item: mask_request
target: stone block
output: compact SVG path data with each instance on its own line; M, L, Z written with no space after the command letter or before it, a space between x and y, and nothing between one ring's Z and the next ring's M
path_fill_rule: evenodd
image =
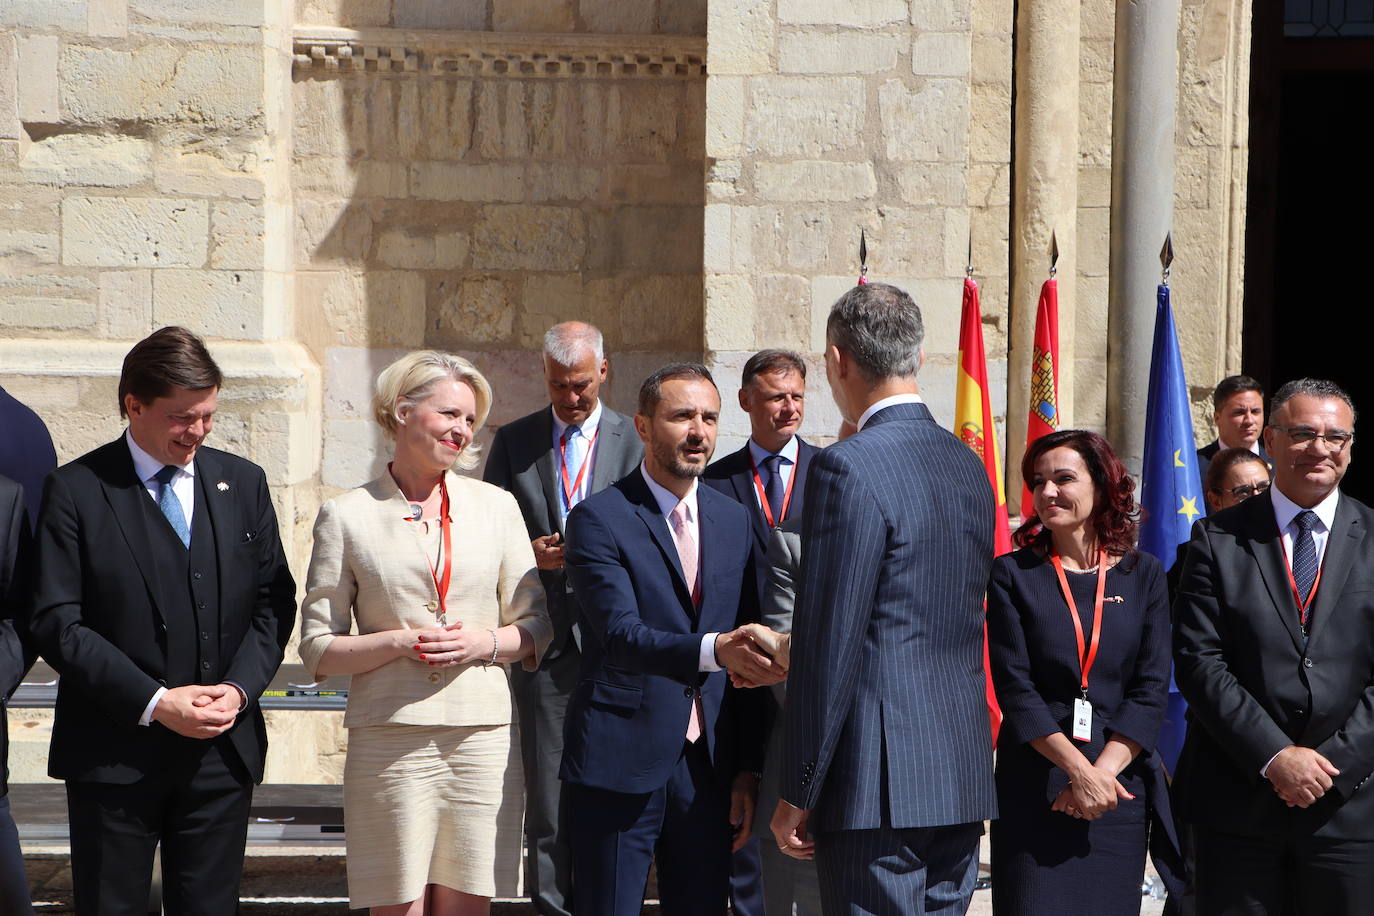
M384 230L378 240L377 260L390 267L409 269L455 269L464 266L469 245L468 235L459 232L445 233L427 232L425 227L400 227Z
M651 35L655 30L656 0L580 0L578 9L584 29L594 33Z
M914 86L897 80L885 81L879 91L879 102L888 158L900 161L962 162L967 158L969 143L969 87L965 81L950 79L924 79Z
M970 202L975 207L1005 206L1010 201L1010 164L1005 162L980 163L976 162L969 167L968 194Z
M653 275L625 279L621 285L614 306L619 318L621 344L624 348L638 350L651 349L700 348L703 332L702 322L704 289L702 276L672 276ZM626 390L633 392L640 379L626 379Z
M756 296L754 320L755 339L758 346L780 347L804 351L810 348L810 282L803 276L780 274L762 274L754 279L753 285Z
M96 306L92 301L58 298L7 297L0 300L0 327L55 331L93 328L96 322Z
M56 123L62 120L58 101L58 64L60 43L57 36L47 35L31 35L17 40L18 62L18 92L19 116L24 122Z
M526 198L524 168L521 164L506 163L472 164L444 162L421 162L410 165L410 193L413 198L443 201L502 202L519 202Z
M432 284L429 290L431 322L438 332L438 341L449 347L484 346L512 339L516 309L514 292L511 281L492 275L465 275L447 277Z
M965 77L969 74L971 48L969 32L922 32L915 37L912 48L912 72L918 76Z
M1109 207L1111 203L1111 167L1095 166L1085 166L1078 169L1078 202L1080 207Z
M982 162L1007 163L1011 150L1011 94L1009 85L979 83L973 85L970 90L972 115L969 126L969 156L972 161Z
M471 260L473 266L479 269L532 270L569 270L581 268L587 249L588 237L586 224L580 211L566 207L519 205L493 205L483 207L472 234Z
M23 228L11 228L12 224L0 228L0 258L17 258L34 264L49 265L58 263L60 246L59 238L56 232L44 232Z
M222 46L187 47L169 44L148 44L130 52L69 44L62 52L60 62L62 111L66 119L80 124L116 120L141 121L190 121L203 130L214 125L241 126L261 123L264 68L259 54Z
M20 163L20 169L25 179L32 182L63 187L79 185L106 187L126 187L140 184L150 178L153 146L148 140L114 134L74 134L60 133L44 137L27 145Z
M1012 79L1012 61L1013 55L1011 34L998 34L976 33L972 36L970 72L972 81L976 84L983 83L1009 87Z
M847 0L837 3L832 0L778 0L778 20L786 24L815 25L833 25L842 27L874 29L907 21L909 12L908 0Z
M750 276L735 274L713 274L705 277L705 298L703 342L707 350L736 350L757 349L754 328L755 300Z
M1015 25L1016 0L978 0L967 5L971 7L970 29L976 34L992 33L1009 35L1013 32Z
M102 338L127 339L140 339L155 329L152 307L152 270L147 270L102 271L99 276L99 331Z
M963 274L962 262L951 271L946 258L948 245L958 252L960 262L966 258L968 236L966 230L952 239L946 237L946 213L967 214L962 208L931 208L913 209L885 208L881 215L881 222L867 234L872 268L870 277L895 276L914 277L924 279Z
M267 5L260 0L217 0L210 2L203 0L128 0L129 10L141 18L160 23L261 27L265 24L264 11Z
M128 12L129 0L88 0L87 31L93 37L125 37L128 32Z
M771 0L732 0L727 3L709 3L707 14L707 70L713 75L750 74L765 73L772 70L771 59L776 29Z
M261 202L217 201L211 205L211 232L210 266L217 269L235 269L248 270L265 268L266 259L267 223L265 206Z
M607 210L592 211L588 218L586 268L593 271L634 272L638 271L674 274L697 273L701 271L703 210L700 206L625 206Z
M752 114L748 122L748 142L753 151L771 156L820 156L861 147L867 105L865 95L865 81L856 77L782 77L757 77L750 80Z
M526 201L539 203L562 202L570 204L580 204L596 198L602 180L602 170L593 166L574 163L531 163L526 166L524 176L525 197Z
M704 217L703 268L706 273L729 273L733 265L732 246L732 224L734 213L742 208L726 204L708 204L705 209Z
M1080 40L1115 40L1115 0L1084 0L1080 8Z
M666 34L685 35L706 37L708 33L708 0L670 0L670 2L660 3L658 17L659 32Z
M543 335L549 327L562 321L576 319L593 323L603 331L606 347L612 351L620 345L618 327L608 324L603 313L589 306L589 291L580 273L539 273L526 275L522 281L518 281L518 292L513 301L513 310L518 317L512 341L515 346L532 350L541 350Z
M745 193L743 185L743 163L737 159L717 159L708 162L706 178L706 200L728 201L739 197Z
M384 472L386 463L391 458L391 448L381 429L371 419L329 418L324 422L324 444L321 469L321 481L327 486L349 489L375 479Z
M0 31L0 140L17 140L23 135L19 113L17 74L17 48L13 31Z
M160 326L173 324L187 326L208 337L236 340L262 339L264 320L263 274L255 271L164 269L153 271L153 315L155 323Z
M901 48L899 35L864 32L829 32L797 31L784 33L779 40L779 72L814 74L883 73L895 67Z
M1111 83L1113 78L1114 56L1114 41L1102 39L1080 41L1080 81L1094 83Z
M313 24L346 27L388 26L392 24L393 0L294 0L295 22L305 24Z
M713 73L707 77L706 94L706 156L716 158L735 156L740 153L745 137L745 77L721 76Z
M86 26L87 12L87 0L0 0L0 20L6 28L13 28L49 31L83 32Z
M494 31L503 32L573 32L576 26L573 0L492 0L492 19Z
M1080 166L1111 167L1111 141L1113 101L1113 88L1112 84L1081 83L1079 89L1080 104L1079 110L1087 115L1079 118L1079 144Z
M360 263L366 259L372 247L374 228L370 207L341 200L297 200L295 204L293 242L295 263L303 267Z
M68 197L62 204L63 264L75 266L121 267L200 267L206 262L209 224L208 204L204 201L146 198L108 198Z
M969 0L912 0L910 22L920 31L961 31L971 28L971 11L975 4Z
M406 199L409 195L409 166L403 162L383 162L361 159L352 161L339 158L296 158L292 164L292 191L333 197Z
M950 164L921 163L917 164L900 164L894 170L903 201L919 206L965 206L968 202L968 172L962 165Z
M797 201L842 202L871 199L876 193L877 187L873 166L867 162L839 162L803 160L783 163L761 162L756 165L754 179L755 191L760 198L773 201Z
M474 2L470 0L392 0L392 24L397 28L428 29L441 29L483 31L487 29L487 6L485 2Z
M705 196L701 163L694 161L688 163L648 164L611 164L604 167L606 196L612 203L675 204L702 204ZM584 198L593 196L589 192Z

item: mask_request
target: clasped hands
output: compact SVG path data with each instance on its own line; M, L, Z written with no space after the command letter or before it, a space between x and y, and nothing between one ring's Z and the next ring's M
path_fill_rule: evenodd
M1289 807L1307 808L1323 796L1333 785L1332 777L1339 775L1340 770L1315 749L1293 745L1281 750L1269 764L1265 774L1270 781L1275 792Z
M732 683L737 687L759 687L777 684L786 678L790 664L790 635L777 633L760 624L751 623L717 636L715 650L718 663L729 671Z
M245 700L241 690L231 684L221 683L216 685L188 685L168 689L159 699L151 715L152 720L183 736L201 739L213 738L232 727Z
M463 622L450 623L421 630L402 630L398 632L404 654L418 661L433 667L450 667L464 665L479 661L489 661L493 654L493 631L486 629L463 629Z
M1051 810L1063 813L1071 817L1091 821L1116 808L1120 800L1132 800L1135 796L1128 792L1113 773L1101 767L1091 765L1079 769L1071 778L1070 784L1060 791L1051 806Z

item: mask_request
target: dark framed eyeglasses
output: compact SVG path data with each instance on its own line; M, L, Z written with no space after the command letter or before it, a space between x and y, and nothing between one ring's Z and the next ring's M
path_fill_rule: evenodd
M1243 500L1255 495L1265 492L1270 486L1269 480L1255 484L1244 484L1224 490L1220 488L1213 488L1213 492L1218 494L1227 493L1238 500Z
M1318 439L1323 440L1329 450L1335 453L1341 452L1354 438L1354 434L1346 431L1333 431L1323 435L1308 427L1284 427L1271 424L1271 428L1278 430L1287 434L1296 444L1304 446L1309 444Z

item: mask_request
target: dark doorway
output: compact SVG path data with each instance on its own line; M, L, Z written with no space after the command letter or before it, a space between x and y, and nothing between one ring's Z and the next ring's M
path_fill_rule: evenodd
M1255 0L1254 9L1249 183L1245 291L1244 369L1272 391L1286 381L1305 376L1330 378L1342 385L1365 412L1366 447L1357 449L1343 491L1367 503L1374 503L1374 351L1368 331L1374 300L1374 130L1370 116L1374 102L1374 23L1348 22L1327 11L1325 0Z

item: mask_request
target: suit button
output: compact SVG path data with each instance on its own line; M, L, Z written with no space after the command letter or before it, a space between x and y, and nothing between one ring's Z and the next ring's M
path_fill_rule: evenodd
M428 674L428 680L432 683L438 683L441 679L441 675L437 672L432 672Z
M203 631L200 633L200 637L203 641L208 640L209 636L208 632Z
M684 692L684 696L688 698L692 698L695 692L693 687L687 687Z
M202 574L199 572L194 572L192 577L196 580L202 579Z
M203 670L210 670L210 663L207 661L203 661L201 665Z
M199 603L198 601L198 608L201 609L205 609L206 605L204 601L200 601Z
M437 601L431 601L426 604L426 609L432 612L437 611L439 606Z
M1305 709L1298 707L1293 710L1293 714L1300 717L1305 715Z
M1311 658L1304 658L1303 663L1304 667L1308 668L1312 668L1315 664Z

